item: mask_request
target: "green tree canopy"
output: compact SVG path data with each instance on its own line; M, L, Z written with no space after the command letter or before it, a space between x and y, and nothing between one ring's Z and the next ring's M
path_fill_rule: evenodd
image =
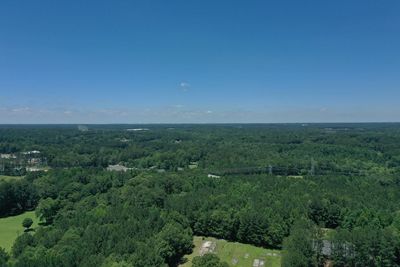
M34 221L30 218L25 218L22 223L22 226L27 230L32 226L33 222Z
M196 256L192 261L192 266L195 267L229 267L229 265L225 262L221 262L218 256L214 254L209 253L202 256Z

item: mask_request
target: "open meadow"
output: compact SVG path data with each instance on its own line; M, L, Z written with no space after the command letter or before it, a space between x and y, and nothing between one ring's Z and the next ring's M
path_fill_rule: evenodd
M15 180L19 180L23 178L25 176L14 176L0 175L0 181L6 181Z
M192 254L186 256L187 262L181 265L181 267L191 267L192 265L191 261L195 257L200 255L205 242L209 241L216 246L211 253L215 253L221 260L229 264L229 266L246 267L252 267L256 259L260 261L257 262L262 262L265 264L256 266L263 267L281 267L281 251L277 250L272 250L258 247L246 244L235 242L231 242L224 240L208 237L204 237L194 236L194 244L195 246Z
M29 211L22 214L15 216L11 216L3 218L0 218L0 247L4 248L6 251L10 251L15 240L18 236L24 232L24 229L22 225L22 221L26 218L30 218L33 220L33 224L31 228L34 229L38 224L38 219L36 216L34 211Z

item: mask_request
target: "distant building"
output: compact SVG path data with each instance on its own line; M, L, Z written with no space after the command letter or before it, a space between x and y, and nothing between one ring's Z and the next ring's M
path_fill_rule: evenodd
M122 172L121 171L125 172L131 169L132 168L129 168L119 164L115 165L110 165L107 167L107 171L118 171Z
M0 154L0 158L3 159L16 159L16 156L12 154Z
M150 129L146 128L135 128L131 129L127 129L127 131L147 131Z
M22 152L22 154L27 155L29 155L40 154L41 152L37 150L33 150L33 151Z
M78 128L79 131L83 131L84 132L89 130L87 126L83 125L79 125Z
M207 177L210 178L220 178L221 176L216 175L212 174L208 174Z
M44 168L38 167L26 167L26 171L29 172L35 172L42 171L46 172L49 170Z
M189 167L188 165L189 169L193 169L198 168L198 162L190 162Z
M28 158L28 163L34 165L32 164L37 164L41 163L41 160L38 158L30 158L29 160Z

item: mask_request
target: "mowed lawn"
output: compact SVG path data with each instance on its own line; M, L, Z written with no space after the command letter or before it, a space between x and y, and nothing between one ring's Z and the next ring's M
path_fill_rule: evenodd
M3 218L0 218L0 246L7 250L5 251L10 251L13 244L18 235L22 234L24 232L24 228L22 225L22 221L26 218L31 218L34 222L32 228L37 227L39 221L36 216L34 211L30 211L16 216L11 216Z
M229 242L225 240L221 240L209 237L199 237L195 236L194 239L194 246L193 253L185 257L188 261L180 266L183 267L188 267L192 266L191 261L195 256L199 256L199 251L203 243L204 242L209 240L215 242L216 242L216 248L214 252L221 260L227 262L230 266L241 267L252 267L254 259L260 259L265 261L264 267L281 267L281 250L271 250L250 245L236 242Z
M0 175L0 181L4 181L17 180L21 179L25 176L12 176Z

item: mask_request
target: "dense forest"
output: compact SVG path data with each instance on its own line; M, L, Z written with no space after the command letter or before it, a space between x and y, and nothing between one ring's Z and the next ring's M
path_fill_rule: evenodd
M210 236L270 248L283 249L283 266L323 266L328 263L337 266L400 266L400 124L268 124L226 125L93 125L86 127L69 125L51 126L0 126L0 174L11 176L24 175L22 179L0 181L0 217L10 216L29 210L35 210L41 220L41 226L34 231L26 232L17 238L10 254L0 248L0 266L179 266L184 255L191 252L193 235ZM213 255L194 260L194 266L226 266Z

